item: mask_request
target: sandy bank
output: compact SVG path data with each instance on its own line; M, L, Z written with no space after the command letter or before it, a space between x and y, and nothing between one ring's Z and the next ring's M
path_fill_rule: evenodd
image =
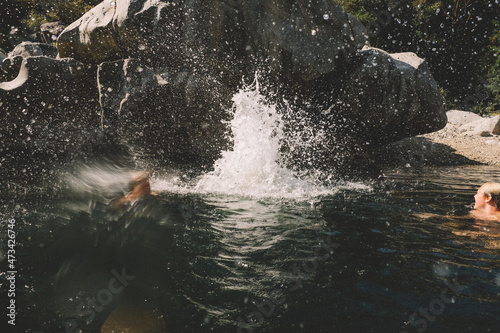
M500 117L482 117L468 112L452 110L448 112L448 125L440 131L405 139L389 145L381 155L385 155L384 160L381 164L387 167L406 167L433 166L462 165L500 165L500 135L494 134L498 132L500 125Z

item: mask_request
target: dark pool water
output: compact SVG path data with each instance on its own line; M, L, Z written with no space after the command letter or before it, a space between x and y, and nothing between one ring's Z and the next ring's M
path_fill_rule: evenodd
M403 170L387 174L385 179L354 185L344 184L319 195L282 198L203 193L161 189L157 196L143 200L126 209L114 210L108 208L106 196L72 191L62 195L18 195L5 200L2 208L0 297L2 312L0 332L100 332L107 318L120 306L145 307L148 313L160 317L164 325L159 331L176 332L500 332L500 225L465 217L477 188L486 181L500 181L500 167L475 166ZM16 261L15 297L9 297L7 230L8 219L15 219ZM12 298L16 303L15 326L9 325L6 308Z

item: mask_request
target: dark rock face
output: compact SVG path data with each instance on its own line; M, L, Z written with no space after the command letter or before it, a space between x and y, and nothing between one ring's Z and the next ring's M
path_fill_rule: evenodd
M23 46L4 61L0 75L0 92L5 114L14 115L25 110L71 121L85 113L87 120L78 124L84 131L99 129L117 134L126 142L143 149L144 153L177 166L207 168L231 145L226 124L233 94L241 87L243 79L248 81L258 71L270 102L278 104L285 121L285 136L283 140L283 163L298 168L346 169L349 173L356 158L369 159L374 149L405 137L437 130L446 124L443 98L424 61L413 54L388 54L381 50L363 48L366 42L366 30L352 15L345 13L333 0L267 0L245 1L239 0L175 1L118 0L103 2L65 29L58 37L58 56L36 45ZM4 142L10 140L14 132L2 128ZM47 133L57 129L47 124ZM313 131L300 132L305 126ZM12 122L25 126L12 117Z
M350 59L366 42L366 30L355 18L345 12L333 1L254 1L248 4L241 5L245 24L245 29L252 42L249 46L263 59L269 61L271 70L287 81L291 79L308 81L335 71L339 65Z
M43 43L29 42L22 42L15 47L8 55L9 58L14 58L12 57L20 56L24 58L30 57L43 56L54 58L57 56L58 52L56 47L50 44Z
M444 99L439 92L439 88L433 79L425 62L412 53L389 54L381 50L370 48L364 48L360 53L362 62L350 72L344 83L342 91L338 98L346 105L345 115L359 123L361 138L370 141L369 137L377 137L379 142L383 144L399 140L406 137L431 132L446 126L446 115L443 111Z
M229 148L228 136L224 134L228 131L225 122L230 119L227 111L231 105L219 97L230 95L220 83L205 76L199 76L193 73L183 72L175 73L163 72L161 76L135 59L127 59L110 62L105 62L98 66L99 97L102 109L102 120L105 127L116 128L124 141L142 149L145 154L154 154L164 165L201 166L208 166L212 164L215 156L219 155L221 151Z
M54 58L57 56L58 52L56 47L50 44L31 42L22 42L15 47L5 58L1 59L2 63L0 67L0 82L5 82L13 80L17 77L21 68L21 65L24 58L43 56Z
M57 164L70 162L71 153L82 149L77 148L90 132L98 130L97 124L92 126L95 110L98 105L98 94L90 94L93 83L87 67L78 61L69 58L61 60L43 56L27 57L16 56L12 62L19 65L17 76L10 81L0 83L0 107L2 119L0 130L0 139L2 143L0 150L0 162L5 171L0 179L4 177L12 179L31 181L38 180L43 176L41 170L48 171Z

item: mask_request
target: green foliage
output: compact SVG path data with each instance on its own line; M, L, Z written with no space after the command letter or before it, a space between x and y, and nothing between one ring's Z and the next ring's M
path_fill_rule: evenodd
M493 96L491 105L489 107L490 111L500 110L500 22L494 19L494 23L496 28L496 34L491 37L491 45L488 56L491 60L492 64L489 70L488 77L488 87L492 93Z
M34 0L16 0L25 4L26 7L30 8L28 15L22 20L33 32L39 29L40 25L47 22L60 21L66 24L69 24L76 20L101 1L95 0L49 0L41 2Z
M12 48L8 40L9 33L12 27L22 28L25 33L30 33L38 31L41 24L48 22L60 21L64 24L69 24L75 21L94 6L101 2L101 0L46 0L42 1L38 0L8 0L6 4L2 5L2 10L4 15L0 15L0 46L8 50Z
M354 14L358 19L359 20L364 23L367 23L375 21L375 19L371 13L369 13L363 6L354 13Z
M362 5L359 4L358 1L354 0L337 0L337 4L338 2L344 10L345 11L351 13L360 21L365 24L368 23L375 21L375 19L371 13Z

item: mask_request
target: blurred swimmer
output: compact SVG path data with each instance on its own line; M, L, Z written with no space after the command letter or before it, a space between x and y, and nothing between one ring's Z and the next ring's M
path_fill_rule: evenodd
M131 174L128 191L125 195L120 196L114 200L113 199L112 206L117 207L124 205L128 203L132 203L138 200L149 196L156 195L156 193L151 191L151 188L149 180L149 173L142 171L138 171Z

